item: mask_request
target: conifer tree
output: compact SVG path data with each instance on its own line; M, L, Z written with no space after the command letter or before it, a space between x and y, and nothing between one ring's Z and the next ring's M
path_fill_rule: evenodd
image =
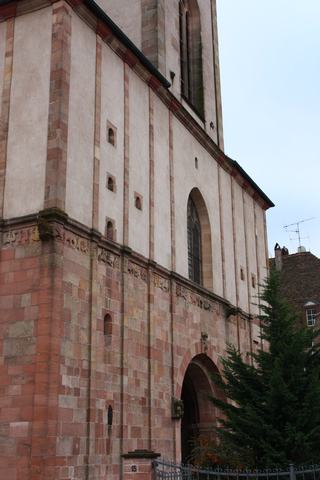
M287 467L290 463L297 464L320 462L320 362L319 347L316 343L317 331L311 327L297 328L296 315L291 308L281 297L279 291L279 274L272 272L264 287L261 297L261 311L262 339L265 347L251 356L252 362L246 362L242 354L233 346L228 346L226 358L222 360L223 366L223 379L216 377L215 381L224 394L227 401L212 397L212 401L222 414L217 432L219 447L219 454L223 462L236 466L261 467Z

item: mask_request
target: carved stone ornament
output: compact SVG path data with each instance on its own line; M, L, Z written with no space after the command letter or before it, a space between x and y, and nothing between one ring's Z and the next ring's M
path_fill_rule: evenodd
M213 312L215 309L214 305L211 302L204 298L199 295L192 292L186 288L178 284L176 286L176 296L181 298L185 300L186 306L192 305L206 311Z
M119 257L105 250L99 248L98 251L98 261L103 263L114 269L119 269L120 264L120 260Z
M201 333L201 341L202 349L203 353L207 354L208 350L208 333L203 331Z
M13 247L18 245L22 245L35 243L40 241L38 226L26 228L21 229L11 230L4 232L3 237L3 247Z
M165 292L169 292L170 287L169 286L169 281L166 279L156 274L154 274L154 285L155 287L160 289Z
M138 278L145 282L147 282L147 274L146 269L130 261L127 261L127 270L128 274L132 275L133 277Z
M173 397L172 400L172 419L181 420L184 414L184 405L183 400Z

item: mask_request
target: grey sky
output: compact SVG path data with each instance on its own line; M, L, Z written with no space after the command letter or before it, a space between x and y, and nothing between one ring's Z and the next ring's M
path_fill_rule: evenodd
M272 255L275 242L288 246L290 253L296 252L297 240L291 241L283 226L306 218L317 217L313 220L301 224L301 235L306 238L301 242L309 250L320 257L320 50L320 0L217 0L220 50L220 58L224 124L225 150L228 155L237 160L247 172L253 178L276 205L267 215L268 223L269 250Z

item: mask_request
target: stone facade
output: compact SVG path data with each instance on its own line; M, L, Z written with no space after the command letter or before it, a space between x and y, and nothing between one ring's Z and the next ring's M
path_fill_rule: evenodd
M181 399L185 376L190 365L199 370L200 386L215 394L209 372L219 366L227 341L235 344L245 353L259 346L259 327L255 302L259 284L267 274L265 210L273 204L233 160L229 159L218 146L217 136L182 102L177 84L172 86L94 3L78 0L2 2L0 9L0 164L1 248L0 281L1 330L0 341L0 477L12 480L60 480L140 478L151 468L139 459L136 477L124 454L138 450L156 451L173 460L181 460L181 418L174 409L175 399ZM187 201L193 189L206 207L207 219L204 242L210 243L212 254L211 274L212 286L206 288L188 280ZM175 45L165 2L136 2L160 27L166 21L165 40ZM157 31L158 66L162 70L166 58L159 26ZM199 422L199 429L210 429L217 417L209 409ZM200 1L202 11L215 12L214 2ZM141 24L144 49L148 46L146 18ZM107 177L112 176L116 189L108 189ZM150 14L148 3L157 6L157 15ZM216 89L216 106L222 101ZM216 32L214 19L210 31Z

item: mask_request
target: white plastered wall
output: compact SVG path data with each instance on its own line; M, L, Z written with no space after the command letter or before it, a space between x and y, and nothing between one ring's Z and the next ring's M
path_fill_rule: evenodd
M176 267L177 272L183 276L188 277L188 257L187 234L187 203L190 192L196 186L201 193L205 202L208 212L211 230L213 271L213 290L217 295L222 295L223 291L222 284L222 269L221 248L218 181L218 176L217 165L215 161L208 153L181 124L178 120L174 119L173 126L174 181L175 211ZM195 168L195 157L198 157L198 169Z
M233 181L234 195L234 213L235 235L236 240L235 245L237 264L237 270L236 274L238 285L239 307L245 311L248 311L248 300L247 277L247 267L246 256L245 239L244 218L244 214L242 193L242 189L239 184ZM241 279L240 274L240 270L242 267L244 274L244 280Z
M0 22L0 117L1 115L2 95L3 84L4 76L4 62L5 58L6 38L6 22L2 22L1 24Z
M149 95L148 86L138 78L134 72L130 71L129 80L129 246L135 251L147 257L149 254ZM138 210L135 206L135 192L142 196L142 210Z
M225 262L225 281L226 289L225 296L232 304L236 305L236 290L235 279L234 256L233 224L232 217L232 206L231 183L231 176L221 168L220 173L221 184L220 186L221 190L222 208L222 219L224 243Z
M33 213L42 209L44 202L45 168L46 164L49 97L52 9L47 8L16 18L15 23L13 69L11 92L9 126L7 152L7 162L4 207L4 217L9 218Z
M96 34L74 13L72 19L71 58L70 88L69 111L67 177L66 206L67 213L73 218L89 227L92 227L92 199L94 140L95 79Z
M122 244L123 234L123 195L124 129L124 66L122 60L107 46L103 43L102 48L102 69L101 88L101 127L100 150L99 206L99 229L103 234L105 231L106 217L114 220L116 233L115 240ZM110 122L116 129L116 142L115 146L111 145L107 140L107 122ZM113 192L107 189L106 185L107 177L107 173L115 177L115 191Z
M142 15L141 10L141 0L96 0L96 2L117 25L130 39L140 50L141 48Z
M171 228L170 205L170 179L169 156L169 114L168 110L156 96L154 96L154 180L155 184L154 189L154 225L155 261L161 265L169 269L171 268Z

